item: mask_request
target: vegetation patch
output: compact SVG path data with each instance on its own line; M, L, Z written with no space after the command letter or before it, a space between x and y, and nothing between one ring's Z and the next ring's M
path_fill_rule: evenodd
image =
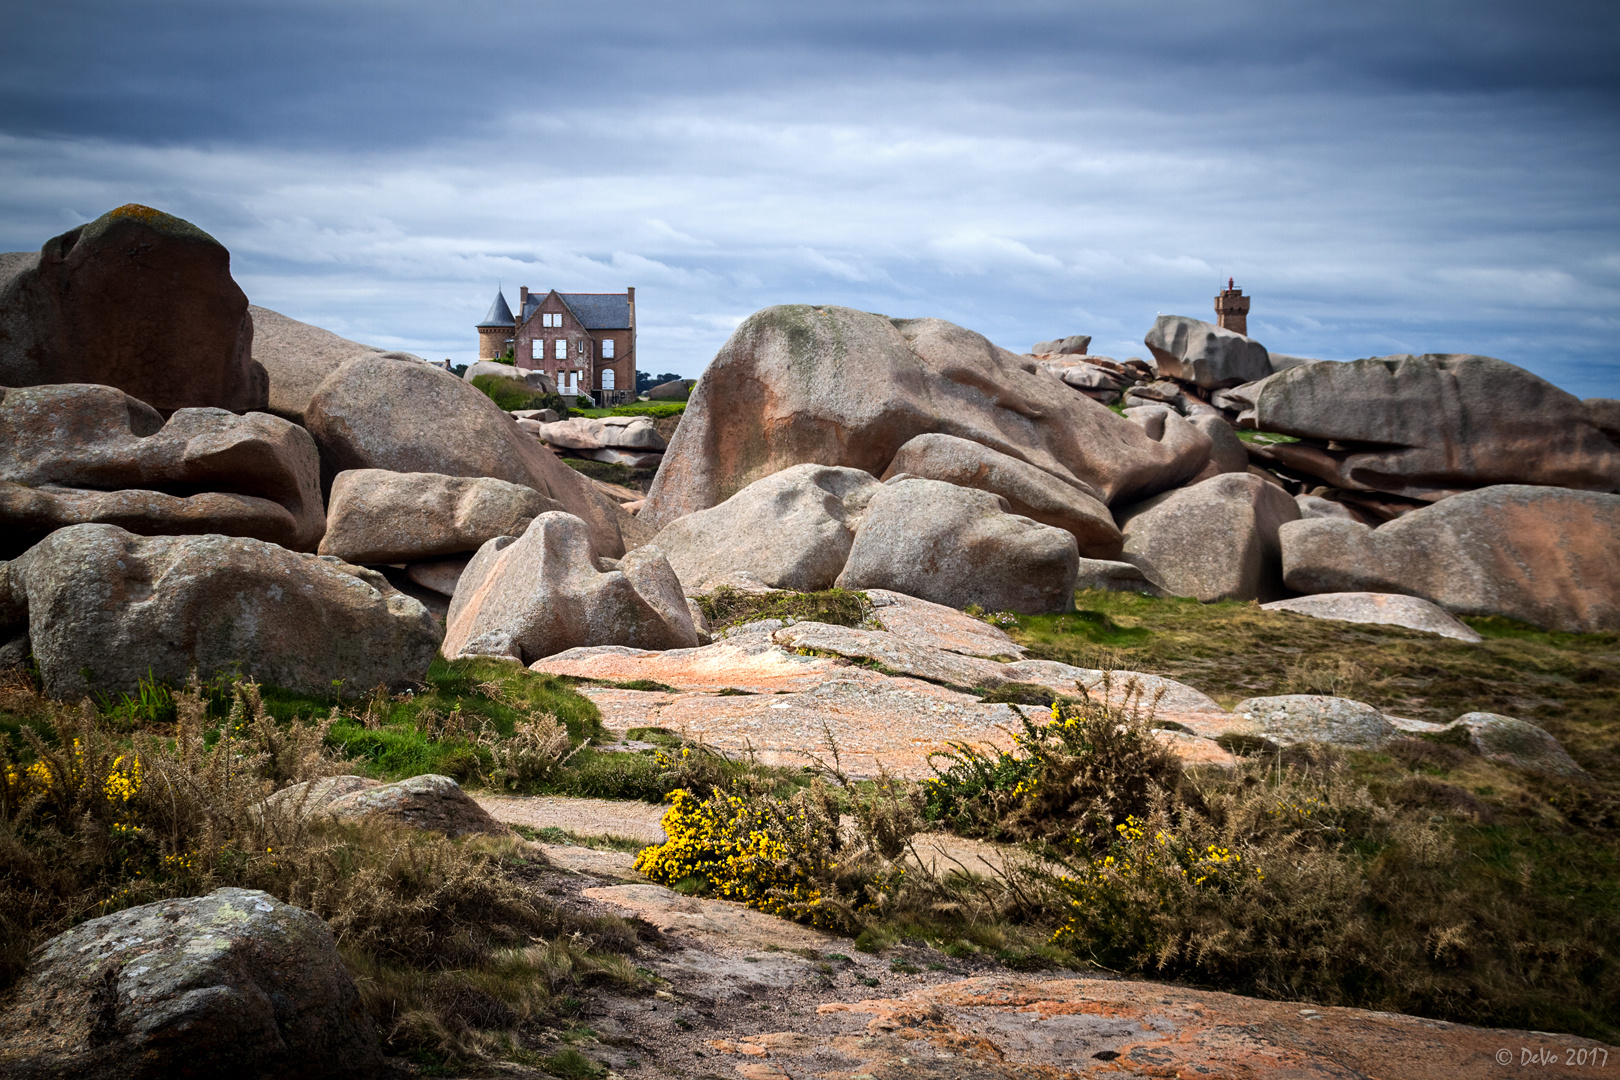
M761 594L748 593L724 585L707 595L695 598L714 632L737 625L768 619L821 622L840 626L859 627L869 619L873 608L863 592L840 589L807 592L777 591Z
M646 416L656 419L683 415L686 408L686 401L664 402L641 402L598 409L587 409L575 410L575 415L599 418L609 416Z
M505 412L533 409L554 409L560 419L565 419L571 414L561 395L553 393L549 394L534 390L522 377L507 377L491 374L477 375L471 382L474 387L487 395Z

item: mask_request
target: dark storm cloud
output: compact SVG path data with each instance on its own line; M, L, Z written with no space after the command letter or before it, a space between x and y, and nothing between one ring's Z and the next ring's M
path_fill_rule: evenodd
M808 300L955 319L1015 349L1060 333L1091 332L1098 352L1129 354L1158 310L1207 315L1216 280L1233 273L1257 295L1253 328L1275 350L1339 358L1395 351L1466 350L1503 355L1584 394L1620 395L1620 212L1616 208L1619 4L1122 3L520 4L328 3L11 4L0 17L0 248L26 247L125 200L150 202L197 221L231 246L236 272L255 300L369 341L462 358L495 283L588 290L639 285L646 365L695 374L740 317L767 303Z

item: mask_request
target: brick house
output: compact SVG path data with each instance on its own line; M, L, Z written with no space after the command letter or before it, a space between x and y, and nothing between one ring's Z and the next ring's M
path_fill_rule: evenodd
M636 324L634 287L623 293L532 293L522 286L516 318L499 290L487 316L478 326L480 359L490 359L510 352L521 369L542 371L555 380L565 397L587 392L603 405L628 402L636 398Z

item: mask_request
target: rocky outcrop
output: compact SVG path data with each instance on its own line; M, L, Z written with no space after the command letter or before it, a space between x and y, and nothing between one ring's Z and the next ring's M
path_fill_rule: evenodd
M643 416L611 416L601 418L579 417L542 424L538 437L549 445L568 450L588 450L615 449L645 452L664 452L667 444L657 431L651 418Z
M165 1080L172 1077L285 1077L291 1080L318 1080L374 1076L383 1066L376 1035L329 930L319 918L258 891L224 887L208 895L143 905L87 921L48 941L35 952L21 981L8 992L0 1009L0 1071L8 1076L70 1080Z
M616 558L625 550L619 522L631 519L610 500L600 497L538 441L520 431L512 418L481 392L449 373L425 364L377 358L349 361L338 368L318 387L307 408L306 424L320 449L324 482L349 469L385 469L396 472L426 472L452 476L489 477L531 487L589 526L594 554Z
M1220 599L1269 600L1285 596L1278 528L1300 517L1296 503L1286 492L1244 472L1222 475L1120 510L1124 541L1123 559L1141 568L1146 578L1171 595L1193 597L1206 602Z
M870 474L852 469L807 464L795 466L751 484L717 506L678 519L659 532L652 542L666 557L682 583L694 585L738 571L750 573L771 587L806 591L829 588L844 566L853 542L855 527L879 484Z
M904 474L986 491L1006 499L1012 513L1070 532L1076 539L1081 557L1107 559L1118 556L1123 539L1108 509L1087 485L1049 473L1021 460L966 439L938 433L917 436L899 449L882 479L887 481Z
M555 394L558 390L555 380L542 371L522 368L516 366L481 360L469 366L462 376L464 380L470 383L479 376L490 375L500 378L520 380L536 393Z
M220 409L188 408L175 411L166 422L154 408L109 385L48 385L0 391L0 557L13 557L58 528L85 523L110 523L140 534L220 534L253 537L298 550L313 550L325 526L319 487L319 459L308 433L288 421L261 412L238 416Z
M1587 775L1554 737L1538 726L1515 718L1485 712L1471 712L1446 725L1446 729L1466 733L1470 747L1486 759L1518 769L1562 778L1583 777Z
M1348 622L1400 626L1472 643L1483 641L1481 635L1435 604L1415 596L1364 592L1343 592L1311 595L1276 601L1261 605L1265 610L1290 612L1315 618Z
M1142 568L1132 563L1110 560L1100 560L1081 558L1078 565L1076 585L1077 590L1129 591L1155 596L1164 596L1164 591L1148 579Z
M872 608L872 620L885 631L913 645L1002 661L1020 659L1026 650L1016 643L1000 628L956 609L888 590L870 589L864 592Z
M296 693L325 696L338 684L352 691L411 683L425 676L439 639L428 613L419 602L394 590L379 573L251 539L209 535L190 537L141 537L112 525L85 524L56 531L8 567L5 580L14 602L26 603L30 641L47 694L72 699L89 692L134 692L147 675L181 685L193 670L205 678L233 671Z
M447 597L453 597L459 584L460 577L470 562L470 558L455 558L410 564L406 570L408 579L418 585Z
M656 400L677 400L687 398L696 384L697 380L681 379L659 384L651 388L646 395L650 398Z
M399 473L374 468L341 472L333 482L326 532L318 551L352 563L410 563L475 550L497 536L520 535L532 519L556 505L529 487L487 477L456 477L425 473Z
M1030 349L1031 353L1038 356L1053 355L1085 355L1092 339L1091 335L1072 335L1064 338L1038 342Z
M1272 373L1267 351L1259 342L1216 325L1188 317L1161 315L1144 338L1160 374L1208 389L1231 387L1263 378Z
M474 834L505 835L511 830L493 818L450 777L434 774L424 774L387 784L359 776L338 776L292 785L275 793L264 802L264 813L286 817L325 817L341 821L386 820L412 828L443 833L450 836Z
M1584 632L1620 628L1620 565L1614 538L1620 534L1620 496L1543 487L1501 485L1461 494L1404 515L1375 529L1357 522L1331 519L1303 520L1280 529L1284 581L1295 592L1385 592L1424 597L1456 615L1503 615L1557 631Z
M230 275L230 255L218 241L187 221L131 203L46 242L35 257L10 261L11 275L0 282L0 385L16 387L69 383L115 386L166 415L180 408L210 407L242 412L266 407L268 375L252 358L253 325L245 295Z
M992 611L1009 610L1033 613L1071 608L1078 556L1074 535L1006 512L1003 501L991 493L926 479L906 479L884 485L873 496L837 583L840 588L885 588L960 609L973 604Z
M1493 358L1466 354L1431 354L1422 356L1400 355L1335 364L1314 364L1289 370L1267 380L1255 397L1254 426L1312 441L1270 446L1278 462L1338 488L1380 492L1431 501L1465 490L1500 484L1533 484L1603 492L1620 490L1620 447L1596 425L1590 406L1526 370Z
M1212 412L1187 416L1187 423L1210 438L1212 446L1209 462L1201 472L1192 479L1194 483L1223 474L1248 472L1250 462L1248 453L1237 433L1230 423L1221 416Z
M569 514L551 512L537 516L520 538L500 537L483 545L462 575L447 617L443 654L452 657L468 654L506 656L528 663L572 647L618 645L649 649L696 647L698 638L678 579L661 552L648 546L626 554L616 569L603 574L595 568L586 524Z
M1088 484L1103 502L1140 498L1179 483L1203 467L1208 451L1207 439L1160 443L1100 405L1068 389L1036 361L998 348L980 335L937 319L894 320L845 308L789 305L764 309L743 322L708 367L689 404L640 516L661 528L682 515L715 506L754 481L801 462L845 466L881 476L901 447L918 435L937 432L973 441L1062 478Z
M1350 747L1370 748L1378 746L1396 735L1396 729L1378 709L1364 703L1345 698L1317 695L1282 695L1248 699L1232 707L1233 715L1251 723L1255 732L1280 747L1310 741Z

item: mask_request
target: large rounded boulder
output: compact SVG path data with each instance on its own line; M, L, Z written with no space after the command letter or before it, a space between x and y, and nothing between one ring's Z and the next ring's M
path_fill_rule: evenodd
M530 487L486 477L456 477L427 473L401 473L366 468L339 473L333 484L326 531L318 553L361 564L413 562L472 552L494 537L520 534L534 518L555 505Z
M1124 538L1123 559L1141 568L1147 579L1170 595L1192 597L1207 602L1217 600L1273 600L1285 595L1278 528L1300 517L1298 506L1285 490L1247 473L1229 473L1126 507L1120 513Z
M659 528L686 514L716 505L760 478L801 463L843 466L882 476L902 446L919 435L937 432L975 442L1072 483L1086 484L1102 502L1141 498L1176 485L1201 470L1209 454L1209 439L1189 428L1187 439L1156 441L1140 428L1069 388L1032 358L998 348L979 334L937 319L896 319L834 306L782 305L761 310L743 322L709 365L694 392L639 517Z
M1401 593L1426 598L1456 615L1503 615L1554 630L1583 633L1620 628L1620 495L1521 485L1501 485L1461 494L1406 514L1375 529L1355 521L1330 518L1307 519L1282 525L1280 535L1284 579L1289 588L1302 593L1372 592Z
M1071 609L1079 563L1077 545L1072 533L1007 512L1007 502L992 493L933 480L913 478L886 483L872 496L837 586L852 589L886 589L959 609L974 605L988 610L1039 613Z
M318 917L257 890L221 888L206 896L165 900L89 920L46 942L34 953L27 972L0 1002L0 1074L43 1080L167 1080L175 1077L310 1080L347 1080L377 1075L383 1067L377 1036L328 928Z
M90 383L117 387L166 414L185 407L213 407L236 411L262 410L267 402L267 373L252 357L253 326L246 297L231 275L226 247L191 223L147 207L130 203L46 242L35 257L5 260L11 275L0 278L0 385L16 387L64 383Z
M619 523L633 520L531 436L519 429L516 421L480 391L446 371L420 362L374 357L344 362L321 383L306 407L305 423L320 449L324 482L328 483L345 469L383 469L395 472L493 478L530 487L588 526L595 555L618 558L625 546Z
M148 675L179 684L194 670L204 678L236 672L297 693L327 697L337 685L352 691L414 683L424 677L437 649L438 635L428 611L418 601L393 589L381 574L332 559L297 553L257 540L216 535L141 537L112 525L84 524L59 530L5 567L0 611L26 609L28 634L47 694L65 699L93 692L134 692Z

